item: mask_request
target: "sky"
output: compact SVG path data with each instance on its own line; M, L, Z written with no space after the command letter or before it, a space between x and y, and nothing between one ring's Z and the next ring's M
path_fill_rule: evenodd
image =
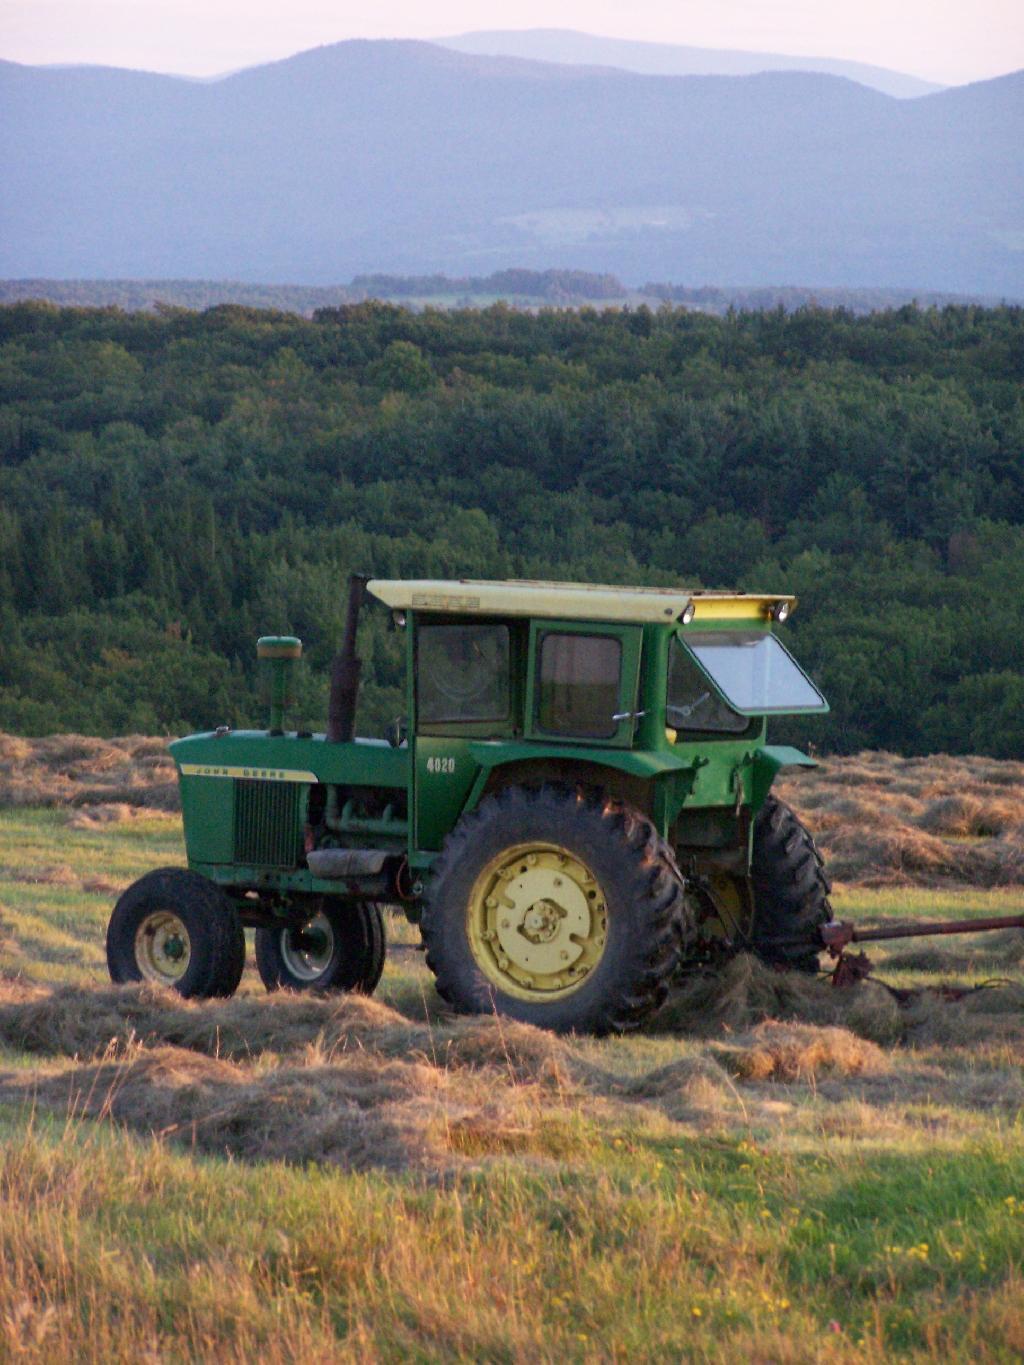
M629 0L443 0L374 0L372 5L344 0L163 0L0 0L0 58L31 64L94 63L204 76L284 57L315 46L351 38L432 38L478 29L558 27L621 38L854 60L895 69L945 84L961 84L1024 68L1024 0Z

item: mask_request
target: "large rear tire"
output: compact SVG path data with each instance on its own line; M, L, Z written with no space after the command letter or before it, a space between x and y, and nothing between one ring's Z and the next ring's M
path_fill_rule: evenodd
M428 886L420 929L440 996L463 1013L496 1013L560 1032L576 1031L600 1034L632 1030L657 1009L692 931L680 877L669 850L645 815L620 802L550 784L537 790L511 787L485 799L476 810L461 819L446 840Z
M773 795L769 795L754 822L751 878L754 900L754 916L751 935L752 947L763 960L771 964L811 973L819 969L820 948L800 944L782 945L770 942L773 938L811 934L833 917L828 898L831 888L821 856L810 833L789 806Z
M382 975L386 951L386 940L383 916L376 903L353 903L322 897L312 903L308 917L302 924L257 929L255 939L256 962L262 981L269 992L282 988L316 992L343 991L372 994Z
M147 980L176 990L187 999L231 996L237 989L245 964L245 937L236 909L221 888L200 874L181 868L162 868L146 874L127 889L116 904L108 926L106 942L108 968L112 981L118 984Z

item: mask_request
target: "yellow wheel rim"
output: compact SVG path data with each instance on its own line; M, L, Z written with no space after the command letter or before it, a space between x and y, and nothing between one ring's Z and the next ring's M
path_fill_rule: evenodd
M706 876L706 897L702 896L694 906L701 937L709 941L734 940L748 932L752 921L752 905L748 882L721 870L714 870Z
M174 912L162 910L153 912L144 918L137 931L135 941L135 955L138 966L144 978L159 984L172 985L178 982L188 968L191 952L189 935L182 920Z
M567 996L580 988L601 960L607 943L607 903L597 879L582 860L556 844L536 843L507 848L483 869L471 890L468 906L469 940L474 959L489 981L508 995L535 1002Z

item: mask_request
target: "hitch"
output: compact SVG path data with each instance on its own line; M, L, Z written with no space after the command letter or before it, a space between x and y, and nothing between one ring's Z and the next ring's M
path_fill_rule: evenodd
M845 951L851 944L919 937L987 932L1009 928L1024 928L1024 914L894 926L888 928L860 929L851 921L831 920L810 934L769 939L770 944L781 946L814 946L826 949L836 963L831 980L835 986L851 986L869 976L873 965L865 953L849 954Z

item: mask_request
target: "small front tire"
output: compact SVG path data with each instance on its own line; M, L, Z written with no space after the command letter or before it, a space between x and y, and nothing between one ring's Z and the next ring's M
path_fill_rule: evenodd
M353 903L323 897L315 901L306 920L301 923L257 929L255 940L256 961L260 976L268 992L282 988L316 992L343 991L372 994L382 975L386 951L384 920L379 906L373 902Z
M107 929L106 946L109 975L116 984L145 981L172 988L187 999L231 996L239 985L245 962L245 937L237 912L222 888L199 874L182 868L164 868L150 872L131 885L117 901Z

